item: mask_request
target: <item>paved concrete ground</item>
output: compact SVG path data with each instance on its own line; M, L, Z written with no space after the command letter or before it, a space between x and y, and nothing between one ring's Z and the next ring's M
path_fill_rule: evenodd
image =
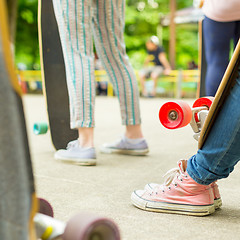
M189 239L193 240L204 239L240 239L240 165L237 166L234 172L228 179L219 181L223 204L222 209L207 217L196 217L146 212L133 207L130 202L130 195L133 190L142 188L148 182L162 182L162 175L171 168L176 166L176 162L182 158L187 158L196 152L197 144L192 137L192 130L188 127L172 131L163 128L160 124L158 118L158 109L165 99L141 99L141 104L144 134L150 146L150 154L145 157L137 157L110 155L105 155L97 151L99 164L95 167L84 167L66 164L58 162L53 158L54 150L52 146L49 134L38 136L33 135L32 126L35 121L47 121L44 96L26 95L24 99L31 150L33 161L36 184L38 195L47 199L51 202L54 208L56 218L65 221L78 212L87 211L107 216L115 220L121 229L122 239L127 240ZM96 122L95 141L97 149L102 143L114 140L125 130L120 125L120 117L118 103L116 98L97 97L96 102ZM187 101L192 104L192 99Z

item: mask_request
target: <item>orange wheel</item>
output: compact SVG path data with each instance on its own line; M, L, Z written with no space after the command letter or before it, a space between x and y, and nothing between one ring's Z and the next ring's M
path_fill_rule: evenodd
M200 107L207 107L208 109L209 110L211 106L214 99L214 97L203 97L198 99L194 102L193 107L193 108ZM195 117L196 122L199 122L199 120L196 112Z
M183 127L190 123L192 116L192 114L190 106L186 103L182 101L177 101L175 102L168 102L166 103L160 108L159 113L159 119L162 125L167 128L170 129L174 129Z

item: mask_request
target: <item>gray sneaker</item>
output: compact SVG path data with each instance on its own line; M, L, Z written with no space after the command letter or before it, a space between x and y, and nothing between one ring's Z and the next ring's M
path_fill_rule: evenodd
M74 140L74 141L69 142L66 149L62 149L57 151L54 156L56 158L55 159L63 161L69 163L73 163L73 164L90 166L92 165L96 165L96 153L95 148L84 148L79 145L79 141L78 140Z
M130 155L146 155L149 151L147 143L145 139L143 139L139 142L136 144L131 143L128 141L127 141L126 137L123 136L121 139L111 144L104 144L100 149L101 152L104 153L112 153Z

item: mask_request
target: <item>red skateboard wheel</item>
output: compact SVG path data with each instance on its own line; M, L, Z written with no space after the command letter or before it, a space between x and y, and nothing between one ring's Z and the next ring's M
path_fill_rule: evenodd
M205 106L209 109L210 108L212 103L214 99L214 97L203 97L198 99L194 102L193 106L194 107L192 108Z
M191 109L189 105L183 101L176 101L174 102L168 102L166 103L160 108L159 113L159 119L162 125L167 128L170 129L174 129L183 127L190 123L192 116L192 114Z
M63 236L63 240L116 240L120 240L120 234L119 230L117 226L112 220L92 214L87 213L83 213L77 215L69 220L65 229Z
M198 99L194 102L193 107L193 108L200 107L207 107L208 109L209 110L211 106L214 99L214 97L203 97ZM199 120L196 112L195 117L196 122L199 122Z

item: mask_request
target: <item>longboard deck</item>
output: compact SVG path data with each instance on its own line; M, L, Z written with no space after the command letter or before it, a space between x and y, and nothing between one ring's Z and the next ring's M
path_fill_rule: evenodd
M67 143L78 138L77 130L71 130L70 127L69 100L67 88L65 68L61 44L58 29L57 23L55 17L52 1L39 0L39 31L40 51L42 71L42 78L43 82L44 94L46 98L47 104L47 108L52 141L53 144L56 149L61 149L66 148Z
M30 156L24 116L21 96L21 92L14 69L12 55L10 48L10 43L9 30L7 22L7 18L6 1L0 1L0 81L1 85L0 90L0 166L1 164L0 173L0 194L1 198L0 203L0 239L9 240L16 239L20 240L31 239L35 239L33 220L33 217L37 210L38 202L35 195L34 183Z
M226 70L220 85L215 96L215 98L209 111L209 113L207 117L203 127L201 133L198 145L198 146L200 150L203 146L215 122L218 115L221 110L224 103L236 81L238 75L238 71L240 64L240 40L239 40L232 57L230 62Z

